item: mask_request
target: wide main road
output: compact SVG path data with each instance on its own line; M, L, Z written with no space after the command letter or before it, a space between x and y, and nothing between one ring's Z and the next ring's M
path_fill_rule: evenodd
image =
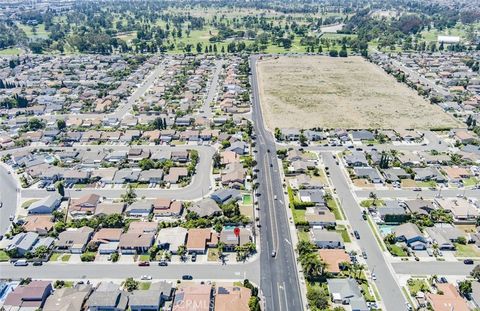
M367 263L370 270L375 272L377 278L376 283L385 306L387 310L400 310L404 309L406 301L398 284L388 265L384 256L376 241L375 237L368 224L362 217L361 213L361 209L354 197L350 189L345 176L339 166L337 165L332 153L328 152L322 152L321 154L326 167L329 167L330 178L337 192L338 197L341 198L342 206L347 218L353 229L358 231L361 238L358 242L367 255Z
M260 209L261 237L260 270L261 275L260 286L265 298L265 310L284 311L293 310L297 311L304 310L303 306L297 272L295 258L285 206L281 199L283 195L282 182L277 161L275 143L273 135L265 129L260 105L257 80L256 63L256 56L250 58L252 72L253 114L254 128L258 138L256 144L257 152L259 192L258 202ZM276 255L272 256L274 250Z
M259 280L259 267L258 260L246 263L219 265L221 264L186 263L171 264L165 267L160 267L156 265L152 265L148 267L140 267L135 264L130 264L114 263L108 262L103 264L93 263L46 263L42 266L38 266L16 267L9 263L0 263L0 278L11 279L25 278L30 277L38 279L124 279L130 277L136 278L145 275L150 275L154 279L181 279L182 275L188 274L193 276L194 280L242 280L246 278L258 284Z
M16 210L17 202L17 186L13 176L9 174L7 170L2 166L0 164L0 179L1 183L0 192L0 201L2 202L2 206L0 209L0 235L3 235L9 229L11 222L9 219L10 215L14 215Z

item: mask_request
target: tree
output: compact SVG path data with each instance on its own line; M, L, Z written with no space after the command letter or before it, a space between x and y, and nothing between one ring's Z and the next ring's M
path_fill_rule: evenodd
M337 57L338 55L338 51L336 50L330 50L329 52L329 56L332 57Z
M476 265L471 272L470 275L478 281L480 281L480 265Z
M325 292L324 290L317 286L311 286L307 288L307 298L309 302L309 304L319 310L325 310L328 308L329 304L329 297Z
M180 256L181 260L184 260L186 253L187 255L187 250L185 245L181 245L178 247L177 254Z
M139 285L139 282L135 280L131 277L125 280L124 286L127 291L132 292L133 290L137 290Z
M60 195L60 196L64 197L65 196L65 192L63 182L62 183L61 181L57 183L57 190Z
M58 120L57 121L57 129L61 131L66 128L66 124L65 120L60 119Z
M42 246L37 247L34 252L34 256L37 258L43 258L49 253L49 249L44 245L40 245Z
M122 201L130 205L131 204L136 201L136 198L137 196L134 190L130 184L128 184L127 189L125 194L122 194Z
M472 293L472 281L466 280L459 282L459 291L462 296L467 297Z

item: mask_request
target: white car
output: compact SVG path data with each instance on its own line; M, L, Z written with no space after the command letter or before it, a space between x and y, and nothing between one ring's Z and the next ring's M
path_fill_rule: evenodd
M141 275L141 280L152 280L152 276L148 275L143 275L142 277Z
M374 280L376 280L376 276L375 273L372 273L371 276L372 276L372 280L376 281Z

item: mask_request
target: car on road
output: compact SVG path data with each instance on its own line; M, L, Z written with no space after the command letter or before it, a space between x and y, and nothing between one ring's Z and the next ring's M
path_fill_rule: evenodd
M422 189L418 187L417 187L412 190L414 191L422 191Z
M152 280L152 276L148 275L142 275L141 278L141 280Z
M28 262L25 259L21 259L16 261L12 264L15 266L28 266Z
M3 202L0 201L0 209L3 205Z
M362 215L363 220L367 220L367 214L365 210L364 212L363 210Z
M147 261L140 261L138 265L139 266L150 266L150 263Z
M168 262L166 261L161 261L157 264L160 266L168 266Z
M13 214L9 216L9 220L12 221L14 220L14 215Z
M358 231L356 230L354 230L354 237L355 235L356 239L360 239L360 235Z
M277 196L275 194L274 196L274 200L277 200Z
M474 264L474 261L471 259L466 259L462 262L464 262L464 264L470 265Z
M365 259L367 259L367 254L365 250L362 250L362 257Z
M272 257L276 257L276 251L275 250L271 252L273 253L271 255Z
M41 261L34 261L33 264L33 266L42 266L43 264L43 262Z
M373 280L375 281L376 280L376 276L374 272L373 271L371 275L372 279Z
M182 280L193 280L193 276L189 275L183 275L182 278Z

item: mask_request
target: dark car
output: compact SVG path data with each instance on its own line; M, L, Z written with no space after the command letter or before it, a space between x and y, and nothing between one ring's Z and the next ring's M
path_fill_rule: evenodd
M189 275L183 275L182 278L182 280L192 280L193 278L193 276Z
M197 258L197 254L195 253L193 253L191 257L192 262L196 262Z
M447 279L444 277L440 277L439 279L439 283L448 283Z
M41 261L34 261L33 264L33 266L42 266L43 264L43 262Z
M150 266L150 262L146 261L143 261L139 262L138 266Z
M165 261L161 261L157 264L160 266L168 266L168 263Z
M474 264L474 261L471 259L465 259L464 262L464 264L470 265Z
M360 235L358 231L356 230L354 230L354 237L355 235L356 239L360 239Z

